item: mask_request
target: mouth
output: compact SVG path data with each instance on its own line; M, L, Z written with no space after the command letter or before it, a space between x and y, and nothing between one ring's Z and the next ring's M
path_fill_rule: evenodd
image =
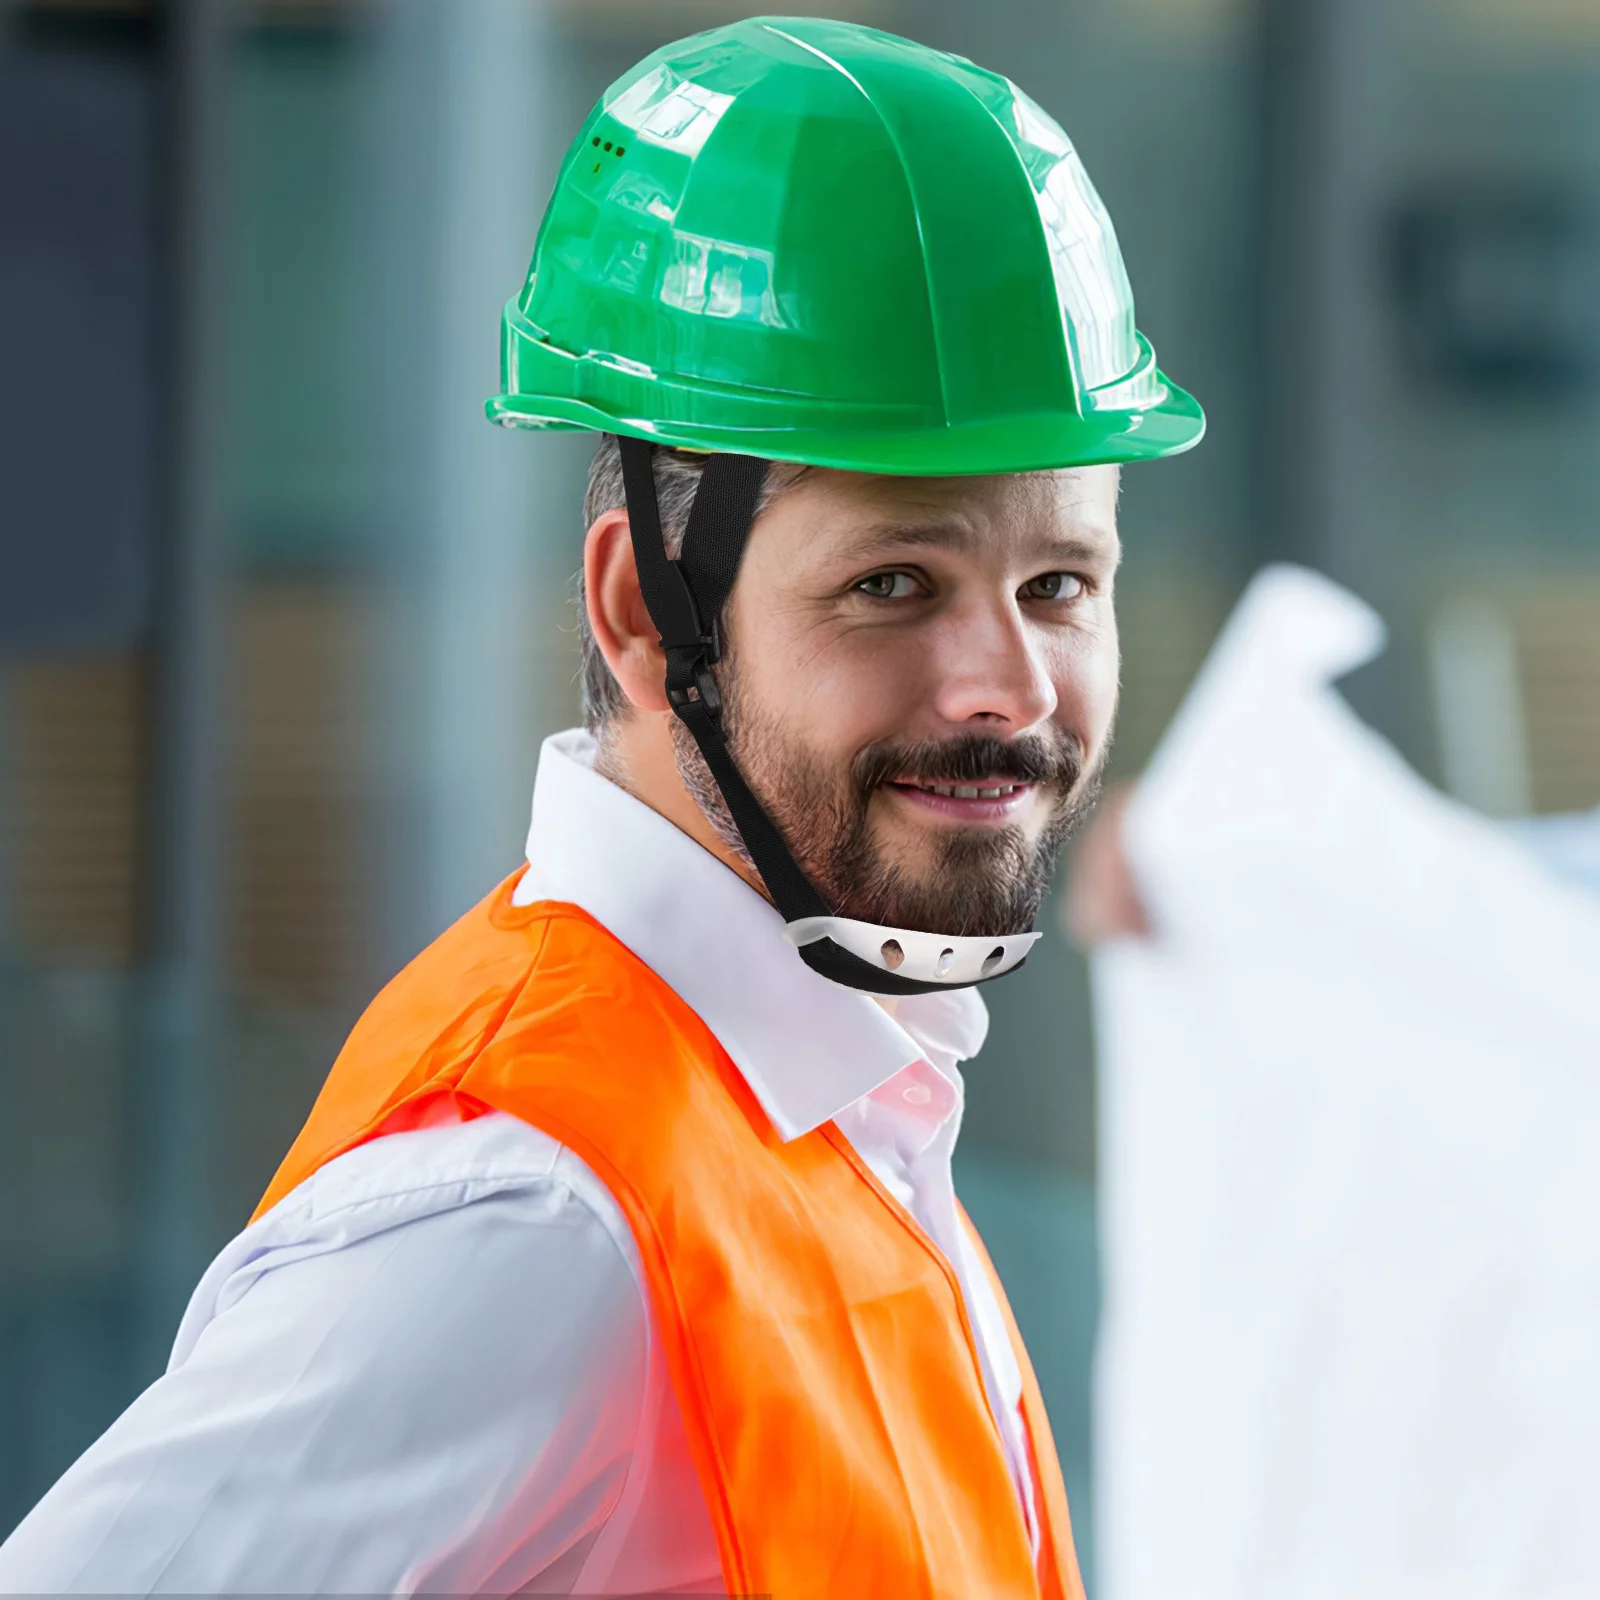
M994 778L970 783L941 782L922 779L890 779L884 788L921 812L970 823L993 824L1015 821L1031 799L1038 785Z

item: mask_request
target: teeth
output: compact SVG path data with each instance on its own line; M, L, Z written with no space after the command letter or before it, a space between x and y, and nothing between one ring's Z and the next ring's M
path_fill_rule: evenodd
M980 787L969 785L953 785L933 783L926 783L921 785L926 791L949 798L994 800L1010 796L1020 786L1015 784L991 787Z

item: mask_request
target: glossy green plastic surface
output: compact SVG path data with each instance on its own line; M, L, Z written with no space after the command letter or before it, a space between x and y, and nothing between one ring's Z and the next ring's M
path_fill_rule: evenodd
M487 403L489 417L508 426L624 431L670 444L883 473L968 474L1154 458L1190 448L1205 430L1200 406L1164 377L1134 323L1132 297L1110 221L1063 130L1011 82L963 60L869 28L815 19L753 18L660 49L608 89L566 156L536 244L528 281L503 318L503 393Z

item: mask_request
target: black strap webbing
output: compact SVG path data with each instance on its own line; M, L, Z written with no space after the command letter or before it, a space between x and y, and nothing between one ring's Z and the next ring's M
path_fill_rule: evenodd
M664 649L671 651L699 644L703 633L698 610L682 569L667 554L661 525L653 466L653 448L648 442L627 436L618 436L631 537L641 590Z
M769 465L765 459L745 455L716 454L705 463L688 520L679 561L702 618L715 633L736 579Z

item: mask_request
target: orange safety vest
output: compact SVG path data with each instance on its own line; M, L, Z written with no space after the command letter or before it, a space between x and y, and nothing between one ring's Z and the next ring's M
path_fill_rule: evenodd
M584 911L563 902L513 906L514 876L442 936L385 988L356 1026L257 1215L330 1160L380 1133L430 1120L445 1099L468 1118L493 1108L514 1114L575 1151L605 1183L626 1216L645 1268L654 1319L717 1540L727 1592L793 1600L880 1595L902 1600L1082 1600L1062 1478L1036 1381L997 1280L995 1285L1020 1365L1041 1537L1038 1568L982 1380L968 1315L950 1264L831 1123L784 1143L710 1030L656 974Z

